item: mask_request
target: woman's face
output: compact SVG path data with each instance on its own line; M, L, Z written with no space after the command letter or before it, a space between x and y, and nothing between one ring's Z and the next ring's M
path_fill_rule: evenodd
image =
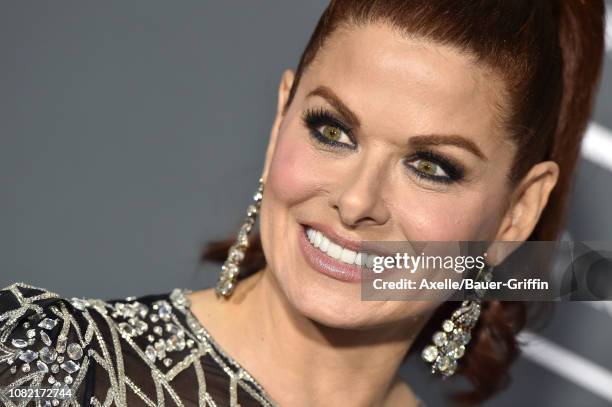
M507 206L509 187L506 181L515 151L498 126L503 87L499 78L456 49L425 40L405 38L386 25L371 25L341 29L332 34L303 75L292 103L272 133L261 219L262 241L270 272L287 301L302 314L325 325L340 327L371 327L417 317L430 308L423 303L394 301L384 302L360 301L360 284L347 278L342 267L336 269L324 252L315 253L306 236L308 229L321 232L332 242L350 250L352 243L363 241L451 241L495 239Z

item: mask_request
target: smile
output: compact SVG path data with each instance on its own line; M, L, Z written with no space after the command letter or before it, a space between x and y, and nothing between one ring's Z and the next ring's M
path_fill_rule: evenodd
M372 267L375 255L370 254L363 252L358 252L345 247L335 242L323 233L320 231L309 227L305 229L308 240L311 244L313 246L330 257L350 265L365 266L369 268Z

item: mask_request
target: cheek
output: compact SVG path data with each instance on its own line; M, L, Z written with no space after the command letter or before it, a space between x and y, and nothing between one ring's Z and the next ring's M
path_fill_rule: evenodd
M286 133L280 135L272 160L266 187L270 192L277 205L288 207L306 200L314 194L320 187L321 177L316 170L314 153L312 147L306 142L295 136L290 135L291 129L287 129Z
M495 199L484 193L471 191L460 194L442 193L429 195L425 193L421 198L407 197L402 202L413 202L407 205L397 206L395 212L405 236L408 240L435 241L469 241L488 240L493 238L497 225L500 220L499 215L500 210L498 206L501 199Z

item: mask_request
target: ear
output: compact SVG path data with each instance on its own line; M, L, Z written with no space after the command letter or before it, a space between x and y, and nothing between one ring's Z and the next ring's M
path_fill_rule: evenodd
M551 192L557 182L559 174L559 167L557 163L552 161L545 161L534 165L517 186L512 196L511 203L506 212L498 230L496 240L511 241L526 241L533 231L548 201Z
M499 226L495 240L488 248L487 263L494 266L500 263L526 240L527 240L533 231L548 201L551 192L557 182L559 174L559 165L552 161L545 161L534 165L517 186L512 195L509 205ZM515 242L514 244L506 243L496 243L501 242Z
M294 79L294 71L288 69L283 72L279 86L278 93L277 110L275 119L271 130L270 137L266 153L262 178L265 185L268 175L269 168L276 146L277 139L280 131L281 125L285 115L285 108Z

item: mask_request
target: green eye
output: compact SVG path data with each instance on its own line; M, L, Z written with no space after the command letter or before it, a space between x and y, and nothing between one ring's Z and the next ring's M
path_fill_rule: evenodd
M440 155L430 151L418 151L413 157L405 159L404 163L407 168L418 177L431 181L448 184L462 180L464 176L464 169L457 164L453 164L450 160Z
M446 172L442 168L439 164L428 160L423 159L419 159L415 164L415 168L422 173L427 175L434 176L447 176Z
M318 143L335 148L345 148L353 150L358 147L351 134L352 130L341 122L343 121L336 118L329 112L322 108L319 109L312 109L306 110L302 119L305 126L309 130L310 136L314 138Z
M335 126L329 125L323 125L320 129L321 134L326 138L334 141L338 141L341 139L342 135L342 130L339 128Z
M339 143L349 145L354 145L350 138L344 130L337 126L330 124L323 124L316 129L317 131L324 140L334 143Z

